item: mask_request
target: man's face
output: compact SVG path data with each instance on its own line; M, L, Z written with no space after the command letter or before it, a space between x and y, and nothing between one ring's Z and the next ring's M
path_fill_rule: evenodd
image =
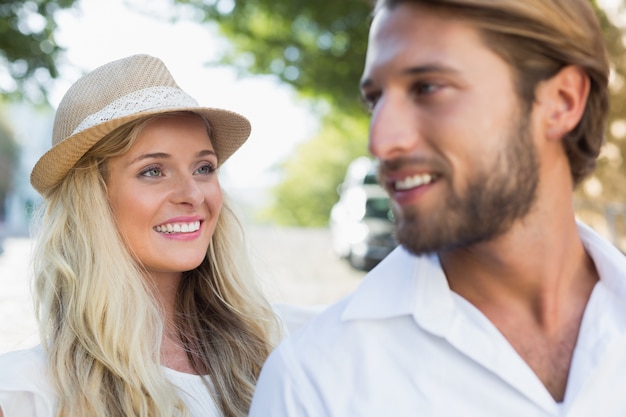
M518 219L526 215L532 206L537 188L539 166L530 126L530 115L522 108L515 92L512 73L506 62L488 48L476 30L466 22L443 17L415 4L403 4L391 10L380 10L372 25L362 85L363 95L372 107L369 148L380 163L380 180L392 197L397 227L397 240L415 254L463 247L492 238L504 232Z

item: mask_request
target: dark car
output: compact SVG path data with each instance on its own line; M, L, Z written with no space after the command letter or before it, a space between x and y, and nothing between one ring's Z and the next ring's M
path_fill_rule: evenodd
M329 223L332 239L333 251L339 256L348 260L352 267L363 270L370 270L392 251L397 245L393 236L394 226L389 197L382 187L375 181L375 167L373 161L359 159L350 166L344 182L338 189L340 196L338 202L332 207ZM361 180L354 176L355 172L361 172ZM360 164L360 169L354 169L355 164Z

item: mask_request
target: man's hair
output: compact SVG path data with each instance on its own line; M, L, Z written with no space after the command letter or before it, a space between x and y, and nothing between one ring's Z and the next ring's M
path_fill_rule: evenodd
M588 0L376 0L375 13L382 8L392 8L399 4L408 3L420 4L440 13L469 21L481 31L487 45L511 66L516 82L516 88L524 106L529 109L535 99L535 90L539 82L550 78L567 65L577 65L585 71L590 81L590 91L584 112L578 125L563 138L564 147L569 160L573 183L577 184L593 171L604 139L604 132L609 103L608 91L609 61L604 38L596 15Z

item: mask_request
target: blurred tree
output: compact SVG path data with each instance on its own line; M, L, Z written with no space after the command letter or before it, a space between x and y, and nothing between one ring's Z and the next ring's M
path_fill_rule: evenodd
M598 14L609 50L613 71L610 82L610 90L611 108L607 125L606 142L598 162L597 168L594 174L579 190L578 196L584 200L594 200L599 203L626 202L626 166L623 160L626 155L626 105L624 98L626 91L626 49L624 45L624 29L618 27L610 20L605 12L599 9L594 0L594 5Z
M366 0L343 0L339 1L319 0L172 0L200 11L197 16L209 23L217 22L223 34L234 47L226 51L222 62L233 65L244 73L261 74L272 74L294 87L303 96L327 101L344 113L352 114L361 111L358 85L366 49L370 7Z
M338 199L337 188L344 176L347 162L367 152L367 114L360 117L345 117L341 114L327 116L327 121L317 136L299 145L293 155L280 166L284 179L274 189L275 203L259 214L260 221L267 221L286 226L303 226L319 227L327 225L330 207Z
M0 105L12 101L29 101L36 104L47 105L47 90L50 80L58 76L56 64L61 49L56 43L53 35L57 25L54 17L57 10L75 5L76 0L0 0ZM18 157L19 148L10 130L4 123L0 123L0 222L6 219L6 199L12 185L13 176L19 164ZM0 113L4 113L4 109L0 106Z
M371 5L365 0L320 1L316 0L172 0L200 12L201 19L207 22L217 22L221 31L232 46L223 55L222 63L232 65L243 74L271 74L294 87L302 97L311 99L313 111L323 120L320 132L313 134L309 142L297 147L293 155L278 168L283 179L272 191L273 204L259 216L264 220L283 225L302 226L323 226L327 224L330 210L337 198L336 188L343 178L348 163L357 156L366 155L368 117L361 102L358 86L366 51Z
M295 154L278 168L283 174L283 181L273 190L275 198L274 205L263 214L281 224L300 225L320 225L328 216L331 206L337 198L335 191L350 160L366 152L367 121L358 94L358 83L364 63L372 2L364 0L323 1L317 0L172 0L196 10L204 21L217 22L222 32L231 42L232 47L224 53L222 62L234 65L243 73L272 74L292 86L303 96L326 105L315 105L323 121L321 132L296 149ZM607 143L598 162L598 170L577 192L577 199L589 206L592 201L601 210L609 203L626 203L626 165L622 162L626 151L626 103L622 98L626 92L626 51L622 38L624 34L597 5L593 2L606 36L614 68L611 85L612 107L607 132ZM338 121L351 129L337 128Z
M577 214L587 223L609 237L622 251L626 252L626 165L624 159L626 155L626 105L623 98L626 93L626 48L624 42L624 28L617 25L616 20L617 16L610 16L600 8L595 0L593 4L601 23L609 51L613 71L610 80L610 97L611 105L606 132L606 141L597 162L597 167L593 174L576 191ZM622 12L624 8L623 1L619 8Z
M6 218L6 201L9 191L11 191L12 183L12 174L18 166L18 158L19 148L14 138L13 132L0 119L0 222L3 222Z
M26 98L33 101L46 102L46 86L49 80L58 76L55 62L61 50L55 41L53 35L57 26L54 16L58 9L71 7L77 0L0 0L0 98L18 100Z
M170 0L182 10L187 9L193 13L173 14L186 19L190 16L208 24L216 23L231 45L224 53L222 62L233 65L245 74L272 74L292 86L304 97L310 99L323 122L321 131L311 137L311 142L299 147L292 157L278 168L284 175L284 181L274 189L275 203L265 214L275 216L275 220L296 225L320 225L320 219L327 217L331 207L337 197L335 191L350 160L366 153L367 117L362 107L357 89L365 57L371 9L369 0ZM73 6L78 0L0 0L0 96L13 98L24 97L45 97L45 83L58 75L55 62L60 52L53 35L56 24L54 16L56 10ZM622 40L623 31L607 18L606 14L596 7L606 35L614 66L612 81L612 108L607 133L607 143L598 162L598 171L578 191L579 200L604 203L626 203L626 165L622 162L626 151L626 105L622 99L626 85L626 51ZM324 184L313 178L324 176Z

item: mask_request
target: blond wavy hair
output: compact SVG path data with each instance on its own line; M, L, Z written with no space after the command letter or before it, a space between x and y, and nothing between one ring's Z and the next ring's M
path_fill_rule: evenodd
M167 417L188 415L172 384L166 379L160 364L160 349L165 323L153 286L137 263L118 232L107 197L107 162L111 157L125 153L150 119L143 119L121 127L98 142L47 196L41 209L34 259L36 304L42 342L48 355L50 378L59 395L58 417ZM279 322L259 287L248 256L244 232L226 198L206 257L200 266L186 273L178 291L175 320L179 338L198 374L208 376L207 388L225 417L246 416L261 366L280 336Z

